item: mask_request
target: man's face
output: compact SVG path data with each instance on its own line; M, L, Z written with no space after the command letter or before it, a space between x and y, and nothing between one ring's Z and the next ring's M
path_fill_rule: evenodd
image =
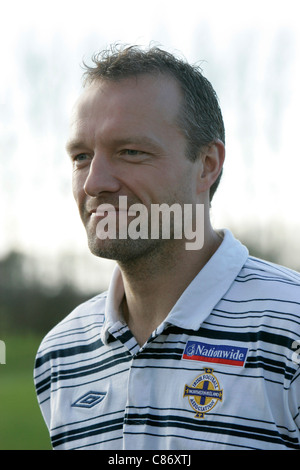
M102 218L94 213L100 204L111 204L118 211L120 196L126 196L128 207L135 203L143 204L150 211L152 204L197 203L196 187L197 173L194 163L186 158L186 140L176 124L182 98L180 90L176 82L168 77L144 75L115 82L109 81L101 81L95 82L83 92L76 105L72 116L69 141L67 146L73 165L73 194L78 205L81 217L87 232L90 250L98 256L124 261L133 257L138 257L152 250L157 250L162 243L171 243L170 240L140 240L99 239L96 232L97 225Z

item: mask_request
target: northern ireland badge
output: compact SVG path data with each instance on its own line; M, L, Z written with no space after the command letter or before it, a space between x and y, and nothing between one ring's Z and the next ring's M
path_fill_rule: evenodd
M191 407L196 411L195 418L205 418L205 414L209 412L216 406L218 402L223 400L223 391L220 387L219 382L215 375L213 373L213 369L209 368L205 368L203 373L195 378L195 380L189 385L185 385L183 397L188 397L189 402Z

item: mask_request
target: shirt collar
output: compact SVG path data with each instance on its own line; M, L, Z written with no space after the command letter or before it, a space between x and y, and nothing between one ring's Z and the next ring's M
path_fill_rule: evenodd
M113 271L107 294L105 309L105 321L101 333L101 337L102 341L106 344L110 333L110 329L118 324L124 323L121 314L121 304L124 294L124 286L120 269L117 264Z
M228 290L245 263L249 255L247 248L240 243L232 234L228 229L223 230L224 238L221 244L214 254L185 290L160 326L155 330L159 334L168 325L172 325L187 329L198 330L203 322L208 317L212 310ZM114 269L108 291L105 313L105 322L101 333L102 341L106 344L110 331L113 326L115 328L124 324L120 311L120 306L124 293L124 287L121 272L118 265Z

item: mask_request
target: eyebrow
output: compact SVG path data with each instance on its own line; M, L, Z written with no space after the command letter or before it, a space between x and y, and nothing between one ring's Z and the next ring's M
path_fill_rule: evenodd
M147 149L158 152L159 151L161 151L161 146L159 143L152 139L145 136L130 136L132 137L128 137L115 139L114 138L113 143L118 146L134 145L139 146L139 145L148 147L147 148Z
M84 141L76 140L71 140L66 143L65 148L68 154L70 154L74 152L74 151L81 150L87 146L82 142Z
M140 145L144 146L145 145L148 149L153 151L160 152L162 149L159 143L154 140L147 137L139 136L133 136L127 137L122 138L112 139L112 145L118 146L135 145ZM65 147L67 152L71 155L73 152L82 150L88 146L82 141L77 139L68 141Z

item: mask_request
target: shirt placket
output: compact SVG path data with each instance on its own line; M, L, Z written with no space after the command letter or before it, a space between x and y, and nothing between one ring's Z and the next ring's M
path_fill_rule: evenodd
M165 322L155 330L153 332L146 343L142 347L138 344L133 336L136 346L134 349L131 342L131 349L132 359L128 373L127 390L127 396L123 428L123 450L133 450L138 448L137 437L136 433L140 432L141 426L146 427L146 423L144 422L143 411L147 411L151 403L152 384L145 381L145 377L144 370L147 365L144 353L145 349L150 348L153 340L162 333L169 324ZM140 413L136 413L138 408Z

